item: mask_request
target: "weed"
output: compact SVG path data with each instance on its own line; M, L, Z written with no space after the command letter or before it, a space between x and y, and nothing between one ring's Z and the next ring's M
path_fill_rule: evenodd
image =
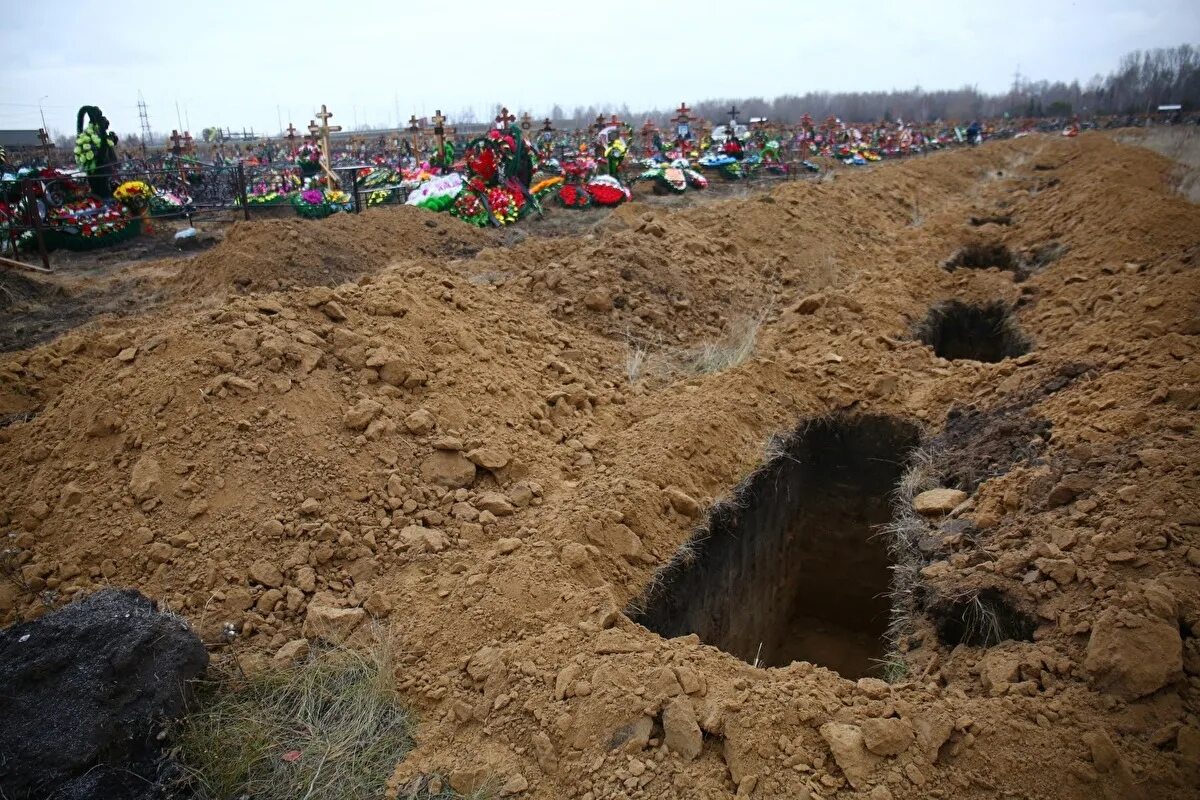
M898 683L908 676L909 672L909 665L898 655L893 653L882 659L871 659L878 666L878 672L884 681L890 684Z
M744 363L753 353L761 326L765 320L767 313L765 310L751 317L745 318L736 322L720 340L704 344L684 357L683 364L685 370L694 374L713 374L721 372Z
M631 343L629 355L626 360L626 371L628 379L631 384L636 383L641 379L646 363L649 352L648 348L643 344L637 343Z
M629 351L625 363L627 378L631 384L647 378L655 378L666 381L693 376L719 373L744 363L754 352L759 331L770 310L764 308L752 316L741 318L728 328L723 337L690 350L663 347L661 341L649 342L628 336Z
M306 662L289 669L273 668L245 677L234 672L200 688L198 707L184 720L179 735L179 757L190 780L192 792L202 800L219 800L246 795L262 800L292 800L377 796L395 765L413 747L411 717L396 701L391 649L383 645L367 654L336 648L314 652Z

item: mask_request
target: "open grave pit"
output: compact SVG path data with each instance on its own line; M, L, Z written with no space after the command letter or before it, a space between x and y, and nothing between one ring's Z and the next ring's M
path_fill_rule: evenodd
M885 638L891 616L891 563L886 540L879 529L890 521L892 493L920 436L916 424L888 416L836 416L806 422L787 438L776 442L767 461L725 500L714 507L704 527L682 546L674 559L657 573L652 584L630 608L631 619L668 638L694 633L703 641L757 666L783 666L795 661L808 661L832 669L849 678L878 674L887 649Z
M939 357L949 360L963 359L994 363L1028 353L1032 347L1031 341L1021 332L1011 308L1001 301L979 304L951 300L934 305L916 328L914 338L932 348Z

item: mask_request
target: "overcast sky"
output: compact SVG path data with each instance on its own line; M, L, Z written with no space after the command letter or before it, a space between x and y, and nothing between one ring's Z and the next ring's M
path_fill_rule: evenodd
M323 102L335 113L332 123L389 125L441 109L453 119L469 106L484 114L497 103L543 115L557 102L569 113L576 106L664 108L708 98L845 90L977 87L1000 92L1011 84L1015 70L1033 79L1068 80L1108 73L1126 51L1200 42L1199 0L1004 0L931 3L734 0L722 3L649 0L586 3L414 2L315 2L311 0L207 0L201 3L161 0L147 5L13 1L0 24L0 128L40 127L39 100L49 128L72 133L79 105L99 105L119 132L138 131L137 94L143 94L155 132L218 125L274 132L291 121L301 128Z

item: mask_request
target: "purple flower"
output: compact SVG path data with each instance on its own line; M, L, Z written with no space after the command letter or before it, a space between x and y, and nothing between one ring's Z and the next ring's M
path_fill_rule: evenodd
M302 199L309 204L319 204L323 201L324 197L322 192L318 190L310 190L306 190L301 193Z

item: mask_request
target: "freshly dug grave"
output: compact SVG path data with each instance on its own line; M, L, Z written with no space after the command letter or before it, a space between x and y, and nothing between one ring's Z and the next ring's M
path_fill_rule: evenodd
M630 619L668 638L695 632L702 640L757 666L785 666L794 661L811 661L853 679L880 671L886 649L885 635L890 617L890 558L881 528L891 520L891 497L918 438L918 428L884 417L847 418L829 417L802 424L792 436L770 447L771 457L726 501L712 508L706 525L685 543L631 608Z
M11 623L106 585L136 585L190 619L220 659L229 656L223 626L233 625L245 664L293 653L301 637L365 645L378 622L406 646L396 685L419 719L415 749L392 776L395 791L422 774L444 774L462 792L494 779L514 796L542 797L959 797L1194 797L1200 733L1200 519L1196 451L1199 209L1169 191L1170 161L1095 134L1068 140L1034 137L873 168L675 213L625 206L590 234L487 248L472 258L374 256L326 275L358 278L335 288L312 286L312 273L346 257L312 240L315 261L294 274L269 254L289 250L285 226L232 259L208 250L215 288L245 282L246 291L198 312L185 305L92 326L35 349L0 356L0 414L20 412L0 433L0 520L5 538L0 618ZM949 415L957 407L985 415L970 431L1007 431L1014 439L965 464L967 449L923 446L900 481L892 564L903 571L884 679L851 680L811 660L763 669L690 633L666 639L624 614L720 499L731 496L764 461L764 443L805 421L839 413L914 421L930 437L971 438ZM1021 328L1038 349L1003 361L945 360L908 335L914 321L945 299L1019 306ZM1013 214L1006 242L1062 242L1063 254L1018 286L1006 270L941 270L940 261L969 235L965 203ZM759 320L752 343L710 369L630 381L634 355L686 351L719 341L743 319ZM1036 162L1057 163L1052 186L1031 170ZM275 281L294 289L254 294Z
M1017 324L1010 309L1005 303L997 301L986 304L971 304L951 299L932 308L917 328L916 338L933 349L935 355L948 360L964 359L992 363L1023 355L1030 350L1031 344Z

